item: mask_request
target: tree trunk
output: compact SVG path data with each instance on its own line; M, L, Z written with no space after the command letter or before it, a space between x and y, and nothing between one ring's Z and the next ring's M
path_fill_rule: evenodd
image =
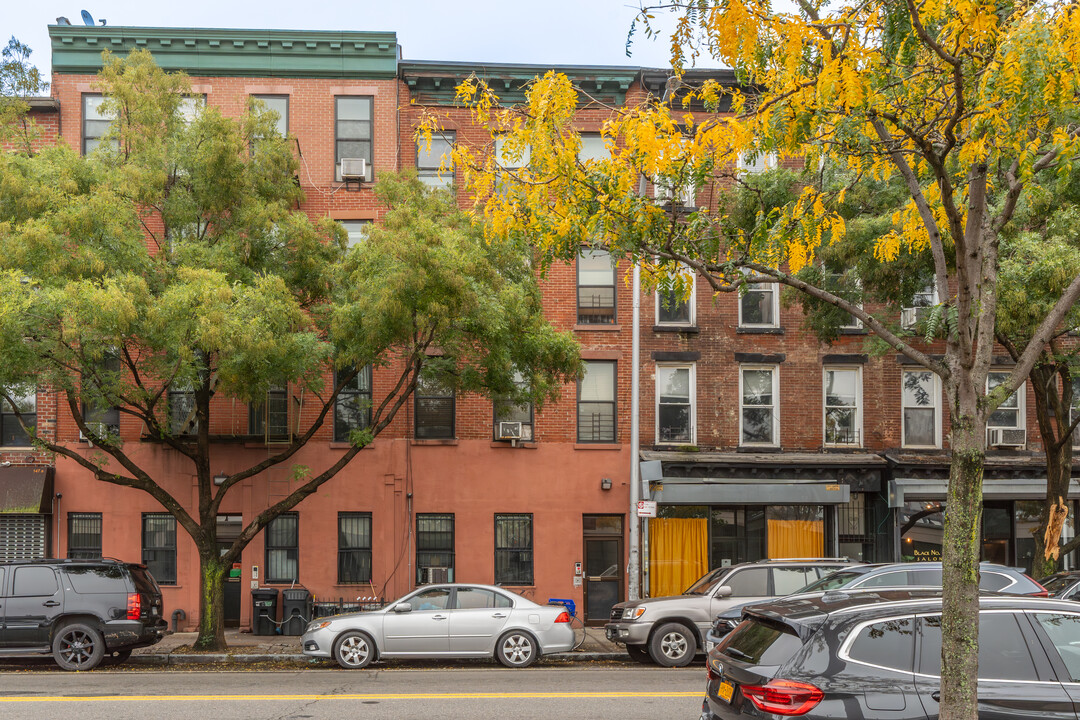
M1056 550L1061 547L1061 530L1065 516L1061 512L1062 506L1067 510L1068 488L1071 478L1071 469L1072 455L1070 443L1067 441L1055 449L1047 447L1045 451L1047 478L1047 490L1040 516L1039 526L1034 530L1035 552L1033 563L1032 575L1036 580L1057 572L1060 562L1057 552L1053 552L1047 558L1047 530L1051 530L1049 541L1051 549Z
M980 530L982 510L982 489L985 453L985 423L977 409L977 393L973 392L974 384L965 376L951 392L953 408L951 438L952 454L943 543L943 589L941 690L940 720L977 720L978 635Z
M216 546L207 551L200 549L200 569L201 573L200 594L200 612L197 638L195 644L195 649L204 650L223 651L227 649L224 634L224 587L227 569L221 558Z

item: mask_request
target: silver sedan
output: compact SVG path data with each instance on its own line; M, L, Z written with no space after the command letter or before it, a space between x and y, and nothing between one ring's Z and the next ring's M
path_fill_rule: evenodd
M528 667L541 655L572 650L575 636L564 606L543 606L502 588L484 585L442 584L423 586L381 609L316 619L308 625L302 639L303 653L315 657L331 657L346 669L359 669L380 658L467 658L494 657L507 667Z

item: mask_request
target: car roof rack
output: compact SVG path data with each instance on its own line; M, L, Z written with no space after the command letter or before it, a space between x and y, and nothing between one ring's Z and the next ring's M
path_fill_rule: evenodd
M129 564L124 561L116 558L101 556L103 557L85 558L37 558L17 559L4 562L0 564L7 565L13 565L54 564L75 564L98 563L121 564Z
M853 562L849 557L797 557L795 558L770 558L753 561L758 564L784 562Z

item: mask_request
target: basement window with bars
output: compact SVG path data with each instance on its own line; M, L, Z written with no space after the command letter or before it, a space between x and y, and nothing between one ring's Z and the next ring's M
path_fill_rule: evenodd
M102 557L102 513L72 512L68 514L68 548L67 557L71 559L93 559Z
M298 569L298 513L283 513L268 524L265 530L266 554L266 583L291 583L299 580Z
M495 519L495 567L494 580L497 585L533 585L533 551L532 514L496 514Z
M455 555L454 530L455 518L453 513L447 514L418 514L416 522L416 555L417 583L428 582L426 570L435 569L443 569L447 570L446 581L453 582Z

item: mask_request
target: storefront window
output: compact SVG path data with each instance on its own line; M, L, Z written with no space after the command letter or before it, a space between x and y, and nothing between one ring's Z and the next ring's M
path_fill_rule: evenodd
M907 502L900 511L901 537L900 560L909 562L913 561L918 562L940 561L944 527L944 516L943 507L939 502Z
M739 563L758 560L765 557L765 512L763 507L727 506L715 506L711 508L710 525L710 535L711 539L710 556L711 567L725 567Z
M801 558L824 557L824 507L819 505L786 505L784 506L771 506L766 509L768 545L768 558Z

